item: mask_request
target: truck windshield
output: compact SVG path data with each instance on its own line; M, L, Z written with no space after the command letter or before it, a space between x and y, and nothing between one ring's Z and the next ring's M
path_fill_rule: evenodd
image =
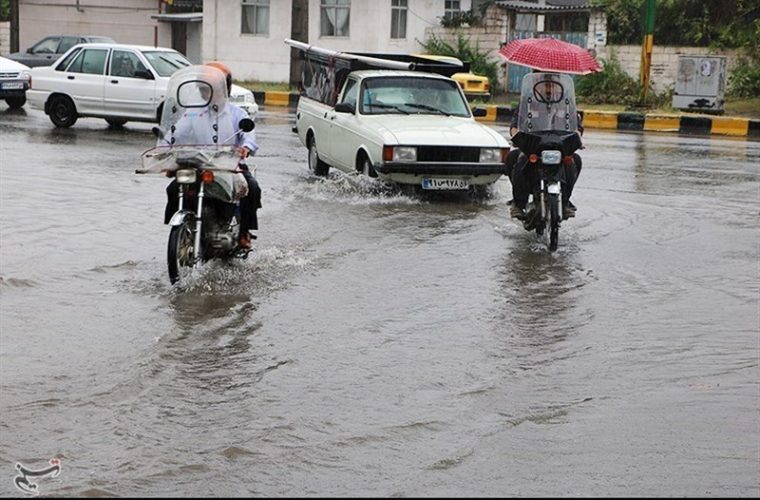
M360 113L369 115L380 114L429 114L464 117L470 117L469 107L460 92L456 82L439 78L411 77L403 77L378 77L365 79L362 85L360 99Z

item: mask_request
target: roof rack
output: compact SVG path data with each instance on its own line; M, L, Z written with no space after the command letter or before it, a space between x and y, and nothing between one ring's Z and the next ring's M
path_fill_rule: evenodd
M301 70L300 94L333 106L349 72L360 70L379 69L415 71L433 73L449 77L456 73L469 71L469 63L437 60L409 54L345 52L327 49L290 39L284 39L285 43L300 52L300 57L303 62Z

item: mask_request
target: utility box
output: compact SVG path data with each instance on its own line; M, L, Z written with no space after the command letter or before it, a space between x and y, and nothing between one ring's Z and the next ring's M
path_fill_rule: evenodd
M685 110L719 114L724 112L726 76L726 56L679 56L675 88L672 103L672 108Z

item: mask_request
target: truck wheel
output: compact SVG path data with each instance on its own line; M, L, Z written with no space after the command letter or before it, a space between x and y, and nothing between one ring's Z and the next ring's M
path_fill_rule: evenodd
M324 177L328 175L330 166L319 158L315 139L312 137L309 142L308 152L309 150L308 159L308 164L309 168L315 175Z
M51 120L56 127L63 128L68 128L75 124L78 118L74 104L69 97L62 95L52 96L49 102L49 115Z
M362 160L362 168L363 174L371 178L375 178L379 176L378 175L373 166L370 160L366 154L364 154Z

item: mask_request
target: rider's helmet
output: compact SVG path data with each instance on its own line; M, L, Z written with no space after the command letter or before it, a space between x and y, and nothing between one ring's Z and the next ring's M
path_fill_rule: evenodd
M205 64L208 66L214 67L220 70L225 75L228 95L232 94L231 93L232 78L230 69L225 63L218 61L212 61Z

